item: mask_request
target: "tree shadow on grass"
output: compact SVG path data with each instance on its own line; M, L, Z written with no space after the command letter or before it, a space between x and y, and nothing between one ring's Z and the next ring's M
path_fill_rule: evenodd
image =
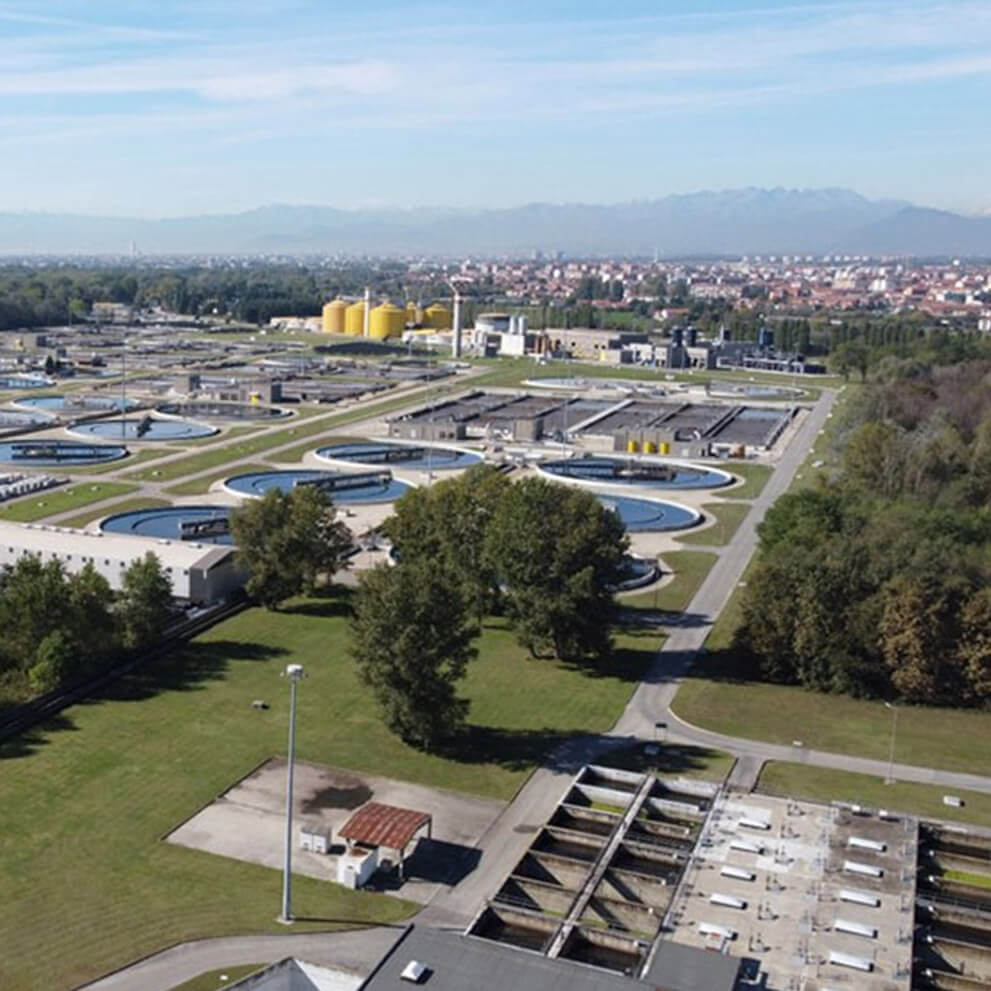
M308 599L301 601L294 601L288 605L281 608L279 612L285 615L294 615L321 618L349 618L352 614L352 608L349 598L328 597Z
M77 731L76 723L63 714L59 714L47 720L43 724L30 728L9 740L0 744L0 761L4 760L31 756L49 743L49 737L57 732L68 731Z
M224 678L232 662L245 661L267 661L290 653L284 648L245 641L217 640L191 642L162 656L143 663L94 692L83 704L100 704L110 701L140 701L167 691L190 691L199 689L206 683Z
M438 751L444 758L464 764L482 764L493 763L510 771L522 771L527 770L542 762L550 753L573 739L579 731L545 729L525 730L510 730L498 727L469 724Z

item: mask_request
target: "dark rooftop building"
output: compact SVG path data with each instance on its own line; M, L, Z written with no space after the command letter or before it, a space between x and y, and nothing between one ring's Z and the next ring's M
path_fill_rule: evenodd
M431 991L576 991L731 991L735 986L740 963L739 958L664 942L660 945L650 964L646 980L642 981L570 961L551 958L486 940L435 929L411 927L405 936L400 939L362 986L361 991L408 991L415 984Z

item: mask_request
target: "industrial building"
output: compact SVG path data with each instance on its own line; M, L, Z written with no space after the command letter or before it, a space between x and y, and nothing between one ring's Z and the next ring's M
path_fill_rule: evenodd
M721 454L740 456L770 449L798 411L795 407L764 407L726 403L692 403L679 399L664 402L625 397L621 399L589 399L565 396L475 391L396 416L389 421L389 436L410 440L460 440L469 437L486 440L535 442L546 438L558 441L578 438L587 450L672 454L681 457L702 457Z
M76 574L89 564L106 579L114 591L119 591L125 570L150 551L156 554L172 584L173 596L178 599L204 605L228 598L237 592L243 583L244 575L236 565L234 547L187 541L160 540L79 530L43 524L21 524L0 522L0 567L14 565L22 556L35 555L44 561L58 560L68 574Z

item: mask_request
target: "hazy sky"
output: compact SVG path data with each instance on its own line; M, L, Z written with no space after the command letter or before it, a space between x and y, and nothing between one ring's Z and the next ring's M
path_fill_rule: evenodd
M991 4L988 0L815 2L759 0L589 0L440 4L375 0L116 0L0 0L0 208L160 216L239 210L274 202L362 206L503 206L535 201L616 202L708 188L848 186L865 194L971 211L991 208Z

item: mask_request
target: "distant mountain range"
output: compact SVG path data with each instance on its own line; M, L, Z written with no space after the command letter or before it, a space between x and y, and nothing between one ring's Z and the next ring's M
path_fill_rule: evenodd
M319 254L447 256L526 256L536 250L579 256L599 255L672 257L755 254L846 254L991 257L991 216L970 217L893 200L871 200L845 189L800 190L747 188L736 190L667 196L661 199L605 206L534 204L499 210L418 209L412 210L346 210L314 206L268 206L242 213L153 220L42 213L0 213L0 254L128 254L133 242L142 254Z

